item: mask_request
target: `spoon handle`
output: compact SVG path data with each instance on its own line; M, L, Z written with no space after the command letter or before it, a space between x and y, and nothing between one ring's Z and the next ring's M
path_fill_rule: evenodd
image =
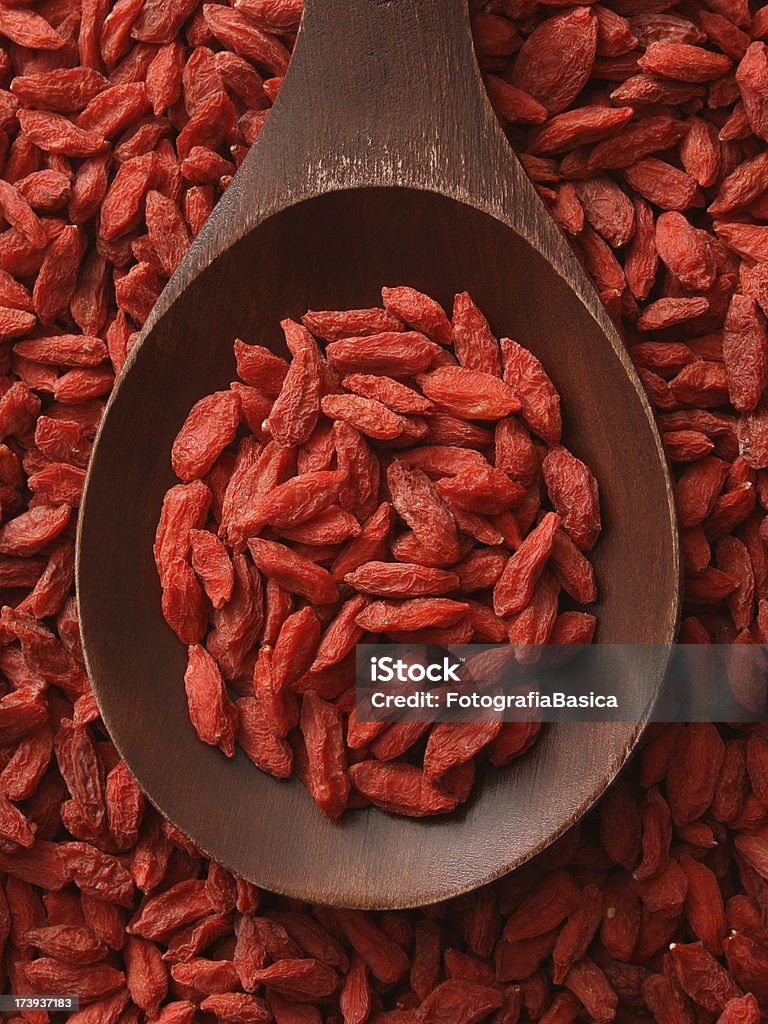
M290 69L266 131L290 131L294 143L302 149L305 175L317 183L324 179L328 188L350 187L352 177L362 183L434 188L435 182L458 186L469 185L482 145L507 146L489 104L476 61L466 0L307 0Z
M330 192L397 187L440 194L487 213L519 234L568 282L615 345L621 348L616 329L601 305L581 265L553 221L510 146L489 101L475 55L467 0L307 0L288 72L259 137L194 245L195 261L169 283L150 320L154 323L200 270L226 248L280 211Z

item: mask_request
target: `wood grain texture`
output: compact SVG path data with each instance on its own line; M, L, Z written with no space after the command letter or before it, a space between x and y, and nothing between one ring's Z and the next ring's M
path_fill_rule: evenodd
M266 889L317 902L358 907L402 907L427 904L482 885L527 860L577 820L611 782L637 741L642 724L552 726L522 763L490 773L469 805L446 820L413 821L369 809L350 813L337 825L324 819L299 781L280 782L258 771L240 750L231 762L198 741L188 720L183 685L186 652L162 620L152 544L163 495L174 482L169 456L173 439L193 402L234 379L233 338L237 335L285 354L278 320L314 309L376 305L382 284L411 284L450 306L454 292L468 289L496 331L518 338L541 358L563 398L565 442L592 467L600 483L605 528L594 556L600 589L599 635L602 642L670 643L677 625L680 570L673 492L653 416L619 336L582 269L515 159L487 101L475 60L464 0L308 0L291 67L259 140L161 297L111 397L90 466L79 527L77 577L84 652L102 716L119 750L156 806L206 853ZM667 656L650 646L644 682L649 709L656 696Z

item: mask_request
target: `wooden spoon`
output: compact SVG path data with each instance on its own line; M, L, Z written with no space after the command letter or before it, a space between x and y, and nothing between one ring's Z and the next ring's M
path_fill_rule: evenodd
M563 397L566 443L592 467L600 483L605 528L594 554L599 584L599 635L602 642L664 645L673 640L678 614L680 565L672 488L652 413L614 325L518 163L490 107L474 57L465 0L308 0L291 67L261 136L154 309L112 395L92 458L80 521L77 576L84 651L95 694L113 741L153 803L205 853L266 889L320 903L377 908L428 904L477 887L520 865L571 826L606 789L634 747L644 723L554 725L521 763L490 773L466 809L443 820L410 820L371 809L351 812L337 825L324 819L299 781L279 782L257 770L240 750L231 761L197 739L189 722L182 681L187 652L163 622L152 545L163 494L174 482L169 458L172 441L194 401L234 379L233 340L237 335L285 353L278 322L308 310L376 305L383 285L410 284L434 296L450 310L454 292L468 289L497 332L518 338L540 357ZM650 650L644 684L651 708L667 661L661 646Z

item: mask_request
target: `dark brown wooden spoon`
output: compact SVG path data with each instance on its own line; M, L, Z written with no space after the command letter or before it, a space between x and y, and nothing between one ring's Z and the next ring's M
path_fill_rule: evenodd
M466 810L444 820L408 820L370 809L350 813L337 825L324 819L299 781L281 782L261 773L240 750L231 761L198 741L188 719L182 681L187 653L162 620L152 545L163 494L174 482L169 456L173 439L193 402L233 379L232 341L237 335L284 352L278 322L308 310L376 305L382 285L409 284L432 294L449 309L455 292L468 289L498 332L517 337L540 357L563 397L566 443L592 467L600 483L605 528L594 555L600 590L599 635L603 642L665 645L673 640L678 614L680 564L672 489L653 416L622 342L583 271L513 155L487 100L474 55L464 0L308 0L291 67L262 135L157 304L112 395L92 458L80 521L77 574L84 652L101 713L117 747L154 804L207 854L266 889L321 903L365 907L405 907L437 901L484 884L524 862L574 823L605 790L633 749L645 722L551 726L521 763L490 773ZM648 650L647 703L653 705L667 659L661 646Z

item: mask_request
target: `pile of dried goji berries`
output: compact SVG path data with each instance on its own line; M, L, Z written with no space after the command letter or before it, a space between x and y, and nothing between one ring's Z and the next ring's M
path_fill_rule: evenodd
M525 753L539 734L537 723L491 721L458 723L359 721L355 710L355 648L360 643L436 644L511 643L531 660L531 645L590 643L596 617L570 608L559 613L561 592L579 603L596 599L594 571L584 551L593 548L601 528L597 482L586 465L561 444L560 396L538 359L513 339L497 339L467 292L456 295L451 322L436 300L408 286L382 289L383 308L308 312L301 323L282 321L290 363L260 345L234 342L239 382L202 398L193 406L173 444L171 462L181 482L165 494L154 546L166 621L189 650L185 684L191 721L200 739L232 757L236 740L256 765L280 779L298 773L323 813L336 820L348 806L376 805L388 811L415 816L449 813L469 797L475 778L475 756L483 753L498 767ZM234 703L227 694L227 682L241 697Z
M1 627L0 772L0 924L8 991L73 992L89 1003L71 1022L269 1021L398 1024L594 1020L757 1023L768 999L768 728L658 727L599 808L530 866L472 895L419 911L375 914L325 910L262 894L205 859L148 807L109 743L86 687L71 589L73 513L105 396L151 304L258 132L287 65L301 6L293 0L238 0L236 7L175 0L43 0L33 5L0 5L2 209L7 226L0 236L0 329L4 362L0 405L0 574L6 606ZM474 2L475 33L491 95L530 174L585 261L610 311L620 320L651 397L678 477L687 577L685 639L748 642L765 638L768 567L762 527L768 496L768 417L760 399L766 380L766 177L768 9L742 0L620 0L579 7L528 0ZM45 1021L45 1013L7 1019Z

